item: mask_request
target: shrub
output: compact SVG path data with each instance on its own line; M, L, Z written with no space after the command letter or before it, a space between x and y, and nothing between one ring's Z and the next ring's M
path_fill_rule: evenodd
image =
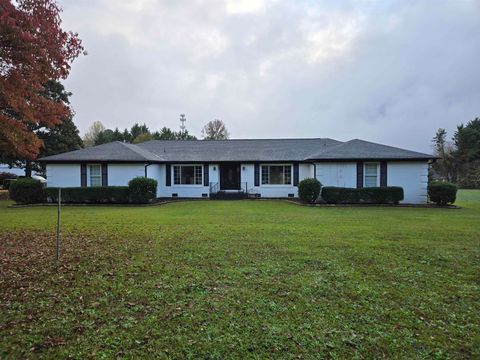
M5 172L0 172L0 187L1 185L4 189L8 189L9 185L10 185L10 181L6 181L4 180L16 179L18 176L16 174Z
M328 187L324 187L322 190L322 197L327 203L336 204L386 204L390 203L397 204L404 198L403 188L391 186L392 187L378 187L356 188Z
M444 206L448 204L452 204L456 201L457 185L447 182L434 181L429 184L428 189L428 194L431 201L439 205Z
M316 179L312 178L308 178L299 182L298 187L298 192L300 199L301 199L307 202L314 202L318 197L320 193L321 187L321 183Z
M81 187L61 188L61 199L62 203L129 203L129 190L127 186L107 186L103 187ZM51 202L58 202L58 188L51 187L46 189L47 199Z
M35 180L31 178L21 178L11 183L9 190L9 197L17 203L22 204L26 204L44 202L45 200L45 193L44 188L40 181Z
M157 188L157 181L153 179L144 177L137 177L129 181L128 186L130 194L130 201L134 203L147 203L152 199L156 198Z

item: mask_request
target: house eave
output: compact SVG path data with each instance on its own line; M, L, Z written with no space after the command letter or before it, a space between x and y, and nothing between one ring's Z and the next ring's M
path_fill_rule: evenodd
M117 160L119 159L113 160L104 159L100 160L96 159L74 160L58 160L38 159L37 162L48 164L71 164L94 163L114 163L129 164L133 163L137 164L156 163L163 163L164 161L137 160Z
M361 158L355 157L357 158L327 158L329 159L323 158L318 158L308 159L309 162L345 162L368 161L388 161L392 162L399 161L397 162L414 161L427 161L439 159L435 157L431 157L405 158L390 158L386 157L370 158Z

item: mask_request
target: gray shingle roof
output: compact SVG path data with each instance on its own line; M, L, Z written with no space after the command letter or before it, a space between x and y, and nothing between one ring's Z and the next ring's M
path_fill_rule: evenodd
M308 160L312 160L357 159L404 159L431 159L436 158L431 155L394 147L362 140L358 139L354 139L344 143L321 150L307 157Z
M232 140L210 141L199 140L195 141L156 141L154 140L139 144L138 146L150 152L158 155L168 161L206 161L204 162L216 161L301 161L313 153L320 149L340 144L342 143L332 139L324 138L326 139L319 138L315 139L242 139Z
M119 162L123 161L128 162L162 161L161 158L137 146L137 145L117 141L96 146L65 153L49 156L39 159L39 161L50 162L66 162L70 161L74 162L85 161L106 161Z
M134 145L120 142L114 142L66 153L45 157L39 160L47 163L60 162L81 162L85 161L116 162L210 162L233 161L290 161L364 159L433 159L432 155L415 152L356 139L344 143L339 141L327 138L314 138L312 139L241 139L216 141L194 140L154 140Z

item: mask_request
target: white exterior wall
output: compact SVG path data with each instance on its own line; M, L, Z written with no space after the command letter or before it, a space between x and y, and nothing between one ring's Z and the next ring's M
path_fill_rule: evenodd
M219 165L217 164L209 164L209 182L212 183L219 183L220 181L220 176Z
M387 162L387 186L401 186L404 190L404 198L403 203L419 204L427 202L428 168L428 161L397 161L397 162ZM322 184L322 186L331 186L356 188L356 162L337 162L329 162L327 163L316 163L316 177ZM378 183L380 180L380 164L378 170Z
M258 191L254 184L255 179L254 178L254 164L241 163L241 182L246 184L249 193L258 193Z
M160 177L155 179L158 180L157 197L172 197L172 194L176 194L180 198L201 198L203 194L209 194L209 186L203 186L204 172L203 164L195 164L198 165L202 165L202 185L174 185L173 166L176 165L172 163L170 168L171 174L171 186L166 186L166 164L154 165L158 167L156 171L156 176ZM214 182L218 177L218 172L219 170L218 165L210 164L209 167L209 182ZM216 170L213 170L214 166Z
M150 178L155 179L157 182L157 197L161 197L160 190L161 192L161 183L162 179L161 172L161 166L163 165L157 164L150 164L147 168L147 177ZM164 177L162 181L165 181Z
M269 165L269 163L264 164L260 163L260 186L255 186L254 171L255 167L254 164L241 164L241 182L247 182L248 189L250 193L260 194L262 198L279 198L288 197L289 194L294 194L295 197L298 197L298 190L297 186L293 186L293 176L294 178L293 164L287 163L283 165L292 165L292 185L261 185L261 165ZM304 179L313 177L313 165L301 163L299 166L299 181Z
M47 187L81 187L81 181L80 164L47 164L46 168L47 176ZM131 179L138 176L144 176L144 164L108 164L108 186L126 186ZM87 163L87 184L89 184L89 167L90 163Z
M348 187L352 188L356 188L356 162L325 162L323 163L316 163L316 178L321 182L322 186Z
M145 164L108 164L108 186L127 186L130 180L136 177L145 177ZM88 173L89 169L87 163L87 183L88 181Z
M404 198L403 203L420 204L427 203L428 170L428 161L420 162L415 162L389 162L387 165L387 186L401 186L404 190Z
M406 162L388 162L387 169L387 186L401 186L404 190L404 203L427 203L428 161L412 161ZM166 187L166 164L152 164L147 167L147 176L158 181L157 197L171 197L175 193L181 198L200 198L204 194L209 194L209 186L197 185L175 185L173 175L173 163L171 167L171 186ZM329 162L316 164L316 176L323 186L356 187L356 162ZM261 185L261 163L260 167L260 186L254 186L254 163L241 163L241 183L247 183L249 193L258 193L265 198L275 198L286 197L290 194L298 195L298 187L291 185ZM80 164L47 164L46 168L47 176L47 187L81 187ZM114 186L126 186L131 179L138 176L145 176L145 164L108 164L108 184ZM314 168L312 164L299 164L299 181L313 176ZM218 164L209 164L209 183L219 183L220 168ZM292 165L292 182L293 178L293 163Z
M47 182L47 187L80 187L81 183L80 164L47 164L46 168Z

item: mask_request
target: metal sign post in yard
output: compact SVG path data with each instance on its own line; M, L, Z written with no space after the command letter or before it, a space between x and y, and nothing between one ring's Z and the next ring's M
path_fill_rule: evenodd
M61 188L59 188L58 191L58 212L57 227L57 231L56 250L56 259L58 262L60 255L60 225L61 205Z

